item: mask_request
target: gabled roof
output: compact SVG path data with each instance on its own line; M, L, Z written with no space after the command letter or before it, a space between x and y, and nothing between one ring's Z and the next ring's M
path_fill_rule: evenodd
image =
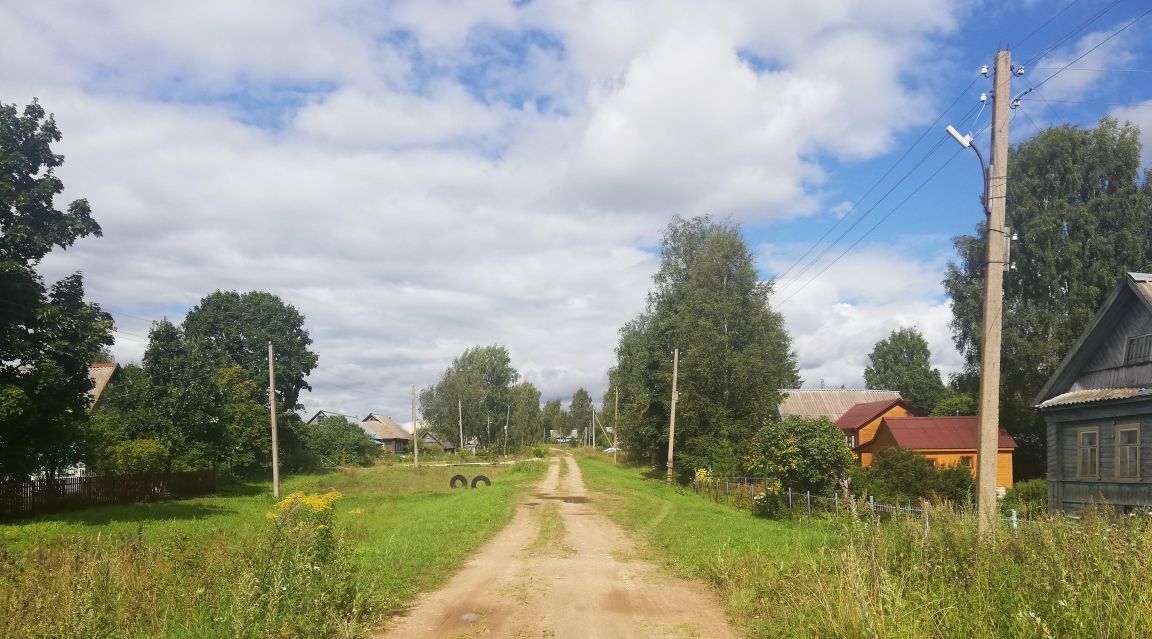
M113 363L98 363L90 364L88 368L88 374L90 379L93 383L93 388L89 392L90 401L89 406L90 411L96 406L100 399L102 394L113 377L120 369L119 363L111 362Z
M850 408L857 404L896 399L900 398L899 392L890 390L846 389L781 389L785 396L778 409L780 417L796 416L810 418L822 417L835 421Z
M450 440L444 439L442 440L430 431L425 431L419 440L424 443L432 443L447 448L455 448L455 445Z
M370 413L360 424L361 428L367 432L376 439L381 440L407 440L411 439L411 435L392 419L386 416L380 416Z
M902 447L913 450L976 450L978 446L978 418L974 416L954 416L950 417L885 417L879 428L888 430L897 444ZM1016 442L1002 427L999 431L998 449L1016 449ZM862 446L862 450L868 449L879 440L879 433L877 438Z
M1068 392L1049 399L1037 405L1036 408L1045 408L1092 403L1112 400L1127 399L1135 397L1146 397L1152 394L1152 390L1137 388L1108 388L1106 389L1091 389Z
M1097 352L1102 343L1115 327L1121 316L1126 302L1129 298L1134 297L1152 314L1152 274L1129 272L1121 280L1105 301L1079 338L1074 343L1056 369L1033 400L1033 404L1038 406L1055 397L1069 391L1077 374Z
M328 417L343 417L354 424L357 420L354 416L343 414L335 411L320 409L314 415L305 422L307 424L314 424Z
M857 404L852 406L835 421L837 427L843 430L850 430L859 428L879 417L895 406L899 405L912 413L912 408L902 398L897 398Z

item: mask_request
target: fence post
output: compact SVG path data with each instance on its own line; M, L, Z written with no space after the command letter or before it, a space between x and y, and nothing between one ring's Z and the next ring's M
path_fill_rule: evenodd
M927 542L929 535L929 518L928 511L925 504L922 505L922 510L924 522L924 538Z
M807 514L810 519L812 515L812 503L810 490L806 491L807 507Z
M837 517L839 514L839 510L838 491L834 491L834 512Z
M788 502L790 515L792 514L793 506L792 490L790 487L788 490Z
M1016 530L1018 527L1018 513L1016 509L1012 509L1010 518L1012 530Z
M874 495L869 495L869 507L874 513L875 511Z

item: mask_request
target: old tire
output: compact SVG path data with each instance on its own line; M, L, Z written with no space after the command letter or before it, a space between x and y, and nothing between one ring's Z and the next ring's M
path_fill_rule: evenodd
M472 480L471 484L471 488L475 489L478 485L478 484L482 483L487 486L491 486L491 481L486 476L482 475L478 475Z
M467 478L464 475L458 474L452 477L450 481L450 487L453 489L460 487L468 487L469 483Z

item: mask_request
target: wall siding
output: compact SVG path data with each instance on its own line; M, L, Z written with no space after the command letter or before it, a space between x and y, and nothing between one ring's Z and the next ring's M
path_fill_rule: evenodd
M1079 390L1109 388L1146 387L1152 384L1152 362L1133 366L1125 366L1125 359L1129 337L1152 334L1152 315L1143 304L1131 296L1121 310L1121 315L1108 336L1104 339L1096 353L1076 376L1069 390Z
M1128 415L1117 415L1117 406L1089 405L1063 415L1059 421L1048 420L1048 451L1049 506L1060 510L1075 511L1090 503L1106 502L1117 507L1131 506L1139 508L1152 507L1152 405L1152 401L1126 404ZM1115 476L1116 456L1115 448L1117 427L1136 423L1140 428L1140 476L1138 480L1118 481ZM1083 427L1099 427L1099 479L1078 479L1077 474L1078 448L1077 431Z

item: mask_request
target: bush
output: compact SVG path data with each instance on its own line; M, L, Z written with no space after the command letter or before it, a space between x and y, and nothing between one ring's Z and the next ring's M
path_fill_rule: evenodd
M857 496L873 495L878 502L894 504L901 503L914 503L924 500L946 500L958 505L971 504L974 492L974 482L969 467L960 465L935 469L927 459L913 451L895 447L877 452L870 467L853 472L852 489Z
M1003 511L1015 510L1022 515L1030 515L1042 513L1047 510L1047 492L1046 479L1035 479L1016 483L1012 488L1008 490L1002 503Z
M169 457L169 449L164 443L156 439L133 439L109 446L105 451L105 459L101 467L103 472L110 474L130 474L156 472L162 472L166 468Z
M323 466L329 467L345 465L368 466L383 454L381 447L357 425L340 416L331 416L314 425L301 424L295 427L295 434L299 441L302 450L296 452L291 459L300 465L300 470L311 470Z

